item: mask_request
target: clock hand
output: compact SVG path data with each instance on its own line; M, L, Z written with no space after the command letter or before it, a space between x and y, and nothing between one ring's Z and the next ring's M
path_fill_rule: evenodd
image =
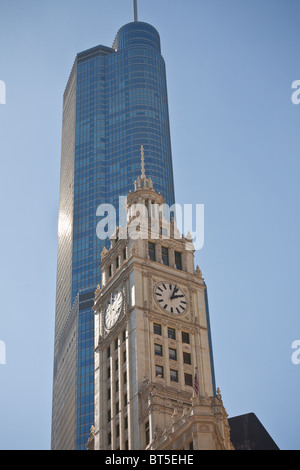
M176 297L174 297L176 292L178 291L178 287L176 285L173 292L173 293L170 298L170 300L174 299Z
M172 296L172 299L175 299L184 297L184 295L179 295L175 296Z

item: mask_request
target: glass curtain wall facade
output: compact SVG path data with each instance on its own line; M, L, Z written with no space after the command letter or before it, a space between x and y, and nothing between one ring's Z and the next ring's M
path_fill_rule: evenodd
M166 203L170 205L175 203L168 108L165 62L161 54L160 37L155 28L144 22L133 22L124 26L119 30L112 47L98 46L78 54L75 61L64 96L59 226L57 280L57 288L53 393L52 449L76 448L85 450L94 415L94 314L92 309L94 292L101 279L99 266L101 252L107 241L97 238L96 227L100 219L96 214L99 204L113 204L116 209L118 226L119 197L127 195L141 171L141 160L140 147L144 147L146 177L152 178L155 189L164 195ZM69 359L74 375L68 374L69 387L76 390L74 401L70 402L65 395L64 376L61 372ZM64 419L67 412L69 423L76 423L74 442L70 445L70 436L74 434L74 429L68 429ZM67 325L74 316L74 303L78 313L75 330ZM69 358L69 345L76 343L76 357ZM69 342L63 332L71 330L73 335Z

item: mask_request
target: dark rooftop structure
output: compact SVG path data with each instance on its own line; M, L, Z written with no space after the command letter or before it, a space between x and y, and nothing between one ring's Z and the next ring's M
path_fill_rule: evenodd
M253 412L235 417L229 418L231 441L236 450L280 450L274 441L259 420Z

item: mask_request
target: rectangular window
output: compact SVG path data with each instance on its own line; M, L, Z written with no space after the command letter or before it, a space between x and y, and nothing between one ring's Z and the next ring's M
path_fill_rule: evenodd
M124 330L122 334L122 339L124 343L126 339L126 330Z
M145 437L146 447L150 442L150 434L149 421L147 421L145 425Z
M125 407L128 403L128 396L126 392L124 395L124 405Z
M111 409L109 409L108 412L108 424L111 420Z
M169 348L169 359L175 361L177 361L177 353L176 349Z
M115 343L115 350L119 349L118 348L118 338L116 338Z
M111 376L111 369L109 366L107 369L107 378L108 380Z
M117 393L119 390L119 380L117 380L115 384L115 392Z
M192 387L193 385L193 378L191 374L186 374L185 372L184 376L185 380L185 385L190 386Z
M117 257L116 260L116 269L120 268L119 267L119 257Z
M113 276L112 275L112 268L110 264L109 267L109 271L108 269L109 273L109 277Z
M150 242L148 244L148 251L150 260L155 261L156 261L155 250L155 244Z
M118 360L119 359L115 360L115 369L117 372L118 368Z
M178 270L182 270L182 256L180 252L176 252L175 250L175 265Z
M108 443L108 446L110 446L112 441L111 438L111 432L109 432L108 435L107 439Z
M175 329L171 328L168 328L168 338L171 339L175 340L176 338L176 333Z
M123 383L126 384L127 382L127 372L124 372L123 377Z
M107 358L110 358L111 356L111 349L110 345L107 349Z
M163 373L163 367L158 365L156 365L155 368L155 376L159 378L163 378L164 374Z
M111 398L111 388L108 388L107 391L107 396L108 402Z
M154 334L159 335L163 334L162 333L161 326L162 325L154 323L153 325L154 329Z
M162 345L158 344L154 344L154 351L156 356L161 356L163 355L162 350Z
M126 248L124 248L123 253L123 259L126 260Z
M116 437L119 437L120 433L120 427L118 423L116 426Z
M126 362L127 354L126 355L126 350L124 350L123 353L123 362Z
M188 344L190 344L190 337L189 333L185 332L182 332L182 342Z
M167 247L163 247L161 248L162 258L163 264L168 266L169 264L169 254L168 249Z
M117 401L115 406L116 414L118 414L120 410L119 407L119 401Z
M184 352L183 353L183 362L186 364L191 365L191 354Z
M172 370L171 368L170 373L170 380L173 382L178 382L178 371L176 370Z

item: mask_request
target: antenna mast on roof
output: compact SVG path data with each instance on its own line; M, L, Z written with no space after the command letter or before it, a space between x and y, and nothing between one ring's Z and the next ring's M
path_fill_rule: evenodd
M138 21L138 17L137 4L137 0L133 0L134 6L134 21L136 22Z

